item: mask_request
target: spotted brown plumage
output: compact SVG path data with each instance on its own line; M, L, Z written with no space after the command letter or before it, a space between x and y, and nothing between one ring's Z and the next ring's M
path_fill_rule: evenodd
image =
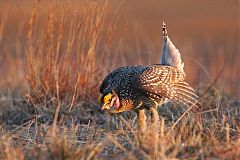
M164 40L163 49L163 54L161 60L162 64L158 64L145 66L132 66L120 67L108 74L101 84L100 89L101 96L100 97L100 104L102 109L106 109L113 113L117 113L126 111L133 110L137 111L139 116L146 115L141 110L145 109L151 111L149 112L153 115L152 119L156 121L158 120L156 108L165 102L165 100L172 100L172 101L184 104L188 106L199 105L198 97L195 93L194 89L186 82L186 77L183 69L184 65L181 60L181 57L179 52L172 43L168 37L166 29L166 25L164 23L163 28L163 36ZM142 119L140 123L143 123ZM144 123L142 126L146 126Z

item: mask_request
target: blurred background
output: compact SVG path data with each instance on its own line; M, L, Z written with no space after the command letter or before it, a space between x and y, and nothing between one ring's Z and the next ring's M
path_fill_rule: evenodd
M180 51L184 62L187 76L190 83L195 86L207 85L212 83L217 76L217 82L215 86L222 91L240 98L240 5L239 0L198 0L194 1L188 0L176 1L172 0L166 1L153 0L143 1L144 0L137 1L132 0L128 1L109 1L109 11L106 16L106 23L103 32L111 30L114 28L115 36L108 51L111 55L108 60L108 65L100 59L98 61L98 69L106 65L112 67L106 69L111 70L117 66L138 64L142 65L159 63L160 55L162 48L162 21L166 22L169 36L172 41ZM12 0L10 1L0 0L0 87L6 89L15 89L28 87L25 74L26 66L24 55L27 44L26 37L28 33L24 30L29 25L28 21L32 14L34 6L38 5L37 18L33 30L33 34L35 34L35 43L38 44L38 37L47 27L49 18L49 14L56 4L66 3L68 9L65 13L67 22L73 19L81 21L81 16L88 3L101 3L97 1L50 1L44 0L40 1L22 0ZM98 51L106 45L99 39L100 46L96 52L95 56L98 57L105 53ZM69 32L70 28L66 24L64 32ZM77 43L84 43L84 41L78 41ZM85 13L91 12L91 9ZM114 19L114 25L111 23ZM100 79L104 77L104 73Z

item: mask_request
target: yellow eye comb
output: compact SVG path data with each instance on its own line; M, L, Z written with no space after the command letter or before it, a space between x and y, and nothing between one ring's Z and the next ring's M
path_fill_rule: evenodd
M104 104L108 102L109 100L110 98L111 100L112 95L113 94L109 93L105 96L104 97Z

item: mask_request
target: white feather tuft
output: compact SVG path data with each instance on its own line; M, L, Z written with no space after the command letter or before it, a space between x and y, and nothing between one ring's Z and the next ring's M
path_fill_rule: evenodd
M181 55L179 51L174 45L171 41L167 34L166 25L163 21L162 29L163 31L163 49L162 54L160 60L160 64L165 65L173 66L177 68L184 73L184 64L181 59Z

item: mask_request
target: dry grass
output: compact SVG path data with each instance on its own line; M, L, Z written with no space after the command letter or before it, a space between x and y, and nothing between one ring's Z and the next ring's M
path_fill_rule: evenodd
M240 122L239 115L240 109L239 107L240 103L238 100L222 95L216 90L210 90L202 101L207 110L193 114L189 113L183 117L180 122L174 125L180 116L185 110L180 106L174 106L168 104L160 108L159 112L161 117L158 127L154 129L150 123L148 129L144 136L139 137L136 120L136 114L131 112L118 115L110 115L97 112L94 109L95 105L85 104L80 104L70 112L65 112L62 105L58 115L58 120L55 119L54 109L44 111L33 114L28 107L28 104L21 101L14 101L15 98L8 100L16 109L6 113L7 117L3 117L4 121L1 126L1 152L0 156L5 159L16 159L18 158L33 159L104 159L108 158L112 159L116 158L127 159L175 159L179 158L184 159L204 159L208 158L227 159L238 159L240 146L239 137ZM195 114L201 114L202 122L197 119ZM84 105L88 105L88 110L84 109ZM16 110L20 105L21 107Z
M26 76L30 89L29 93L26 95L28 100L33 103L37 103L54 99L63 100L72 102L71 107L79 98L82 100L96 98L96 92L95 91L99 84L103 74L105 74L106 69L110 67L109 62L105 60L109 59L110 53L109 53L111 45L115 43L116 34L115 25L117 25L116 19L111 18L106 25L106 21L107 16L111 6L107 0L102 2L93 2L79 3L83 6L78 7L83 9L81 16L77 17L74 13L71 17L66 16L69 11L67 4L56 4L51 7L48 14L48 18L46 28L46 32L42 34L34 33L35 28L37 28L36 24L38 5L36 5L32 12L27 25L27 38L26 59L27 72ZM110 30L103 30L109 26L111 26ZM100 62L106 66L100 66L99 68ZM115 12L113 16L117 16Z
M128 54L131 50L124 50L129 46L123 45L124 33L129 36L129 25L122 18L121 10L122 2L108 1L94 1L68 2L64 3L56 1L49 3L37 1L22 19L21 23L16 24L17 32L16 39L10 41L6 37L10 36L7 14L2 14L0 18L0 73L1 77L0 86L0 159L214 159L240 159L240 100L226 93L224 87L218 87L222 84L221 77L225 76L224 80L235 80L238 76L238 71L234 70L229 75L230 66L225 66L223 72L218 72L225 63L219 57L229 50L232 58L236 49L230 43L226 44L225 52L220 49L218 58L213 53L220 48L214 48L213 42L206 40L204 49L198 51L203 51L203 58L207 56L212 60L217 59L219 67L208 62L205 66L197 60L196 64L206 72L213 75L208 81L210 85L201 85L198 90L203 108L195 113L189 112L182 106L167 104L159 109L160 119L159 125L155 127L150 124L146 134L139 137L135 113L131 112L114 115L110 115L106 113L99 113L96 108L97 104L98 87L103 77L115 66L121 64L127 64L132 61L144 63L155 61L154 55L146 56L145 52L154 52L154 47L141 44L149 41L136 34L135 40L136 53L134 58ZM193 73L197 66L192 64L193 68L187 72L194 77L201 80L200 71ZM194 62L186 56L187 66ZM236 69L240 65L234 61L233 65ZM194 47L187 51L195 51ZM239 93L236 87L234 93ZM135 32L142 32L136 28ZM227 91L232 90L227 87Z

